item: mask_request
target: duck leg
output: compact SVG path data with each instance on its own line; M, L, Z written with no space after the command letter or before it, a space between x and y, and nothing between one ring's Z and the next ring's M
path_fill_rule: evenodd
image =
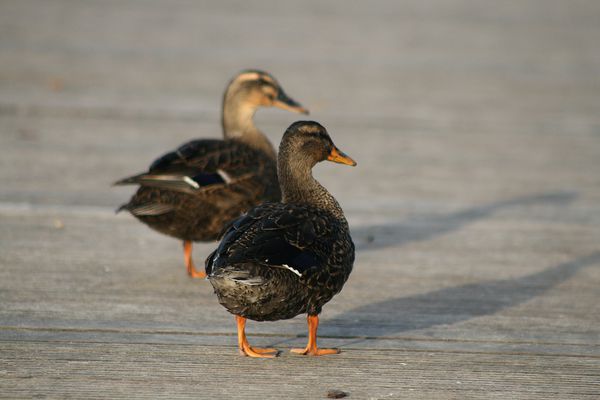
M340 353L340 350L335 348L329 349L321 349L317 347L317 332L319 321L318 315L308 315L307 319L309 332L308 341L306 348L302 349L295 348L290 351L297 354L305 355L318 356L332 354L336 354Z
M201 271L197 271L192 260L192 241L183 241L184 253L184 257L188 275L193 278L205 278L206 274Z
M248 342L245 334L245 330L246 318L236 315L237 328L238 332L238 344L239 350L241 355L252 357L261 358L274 358L278 352L277 349L271 348L261 348L251 347Z

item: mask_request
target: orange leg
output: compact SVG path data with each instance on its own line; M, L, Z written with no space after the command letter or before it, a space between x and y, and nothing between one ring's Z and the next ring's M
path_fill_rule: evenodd
M251 347L248 342L245 334L245 330L246 318L236 315L237 328L238 332L238 344L239 350L241 355L252 357L263 358L274 358L277 354L278 350L271 348L261 348Z
M317 347L317 332L319 321L318 315L308 315L307 319L308 325L309 334L307 347L303 349L291 349L291 352L298 354L305 355L318 356L332 354L336 354L340 353L340 349L321 349Z
M205 278L206 274L202 271L197 271L192 260L192 241L183 241L184 251L184 257L188 275L193 278Z

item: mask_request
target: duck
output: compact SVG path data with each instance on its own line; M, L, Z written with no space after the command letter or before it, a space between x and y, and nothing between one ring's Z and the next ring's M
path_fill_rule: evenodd
M148 171L119 180L113 185L139 185L138 189L128 202L120 206L116 212L127 211L140 221L156 231L183 241L184 260L188 275L194 278L205 278L203 270L197 270L192 259L192 242L216 240L226 224L254 206L266 201L280 201L281 195L277 179L275 149L267 137L255 126L253 117L259 107L276 107L296 113L308 114L308 110L287 95L276 79L269 73L259 70L244 70L235 76L228 84L223 97L221 119L223 139L199 139L190 141L156 159L150 166Z
M239 354L252 357L271 358L279 354L277 349L251 347L245 333L247 319L258 321L272 321L288 319L307 313L308 341L306 348L292 349L295 354L318 356L340 353L338 349L325 349L317 347L317 333L322 307L341 291L353 268L355 249L343 211L336 199L312 176L312 169L317 163L326 160L355 167L356 162L336 147L326 129L316 121L297 121L286 130L280 143L277 167L282 198L280 202L265 202L233 221L224 234L218 246L206 260L205 271L221 305L234 315L237 325Z

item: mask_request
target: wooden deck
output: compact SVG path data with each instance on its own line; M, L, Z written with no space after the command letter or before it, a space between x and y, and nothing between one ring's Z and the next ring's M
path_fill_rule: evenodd
M596 1L535 0L491 2L462 1L256 2L4 0L0 10L0 398L161 398L320 399L331 389L346 391L351 399L597 399L600 393L600 3ZM257 345L277 346L283 353L275 360L256 360L237 356L234 319L217 303L209 283L187 279L178 241L156 234L127 215L114 215L114 209L128 198L133 188L110 188L111 181L145 169L154 157L194 137L219 137L219 103L226 83L238 70L251 67L272 71L290 95L312 110L311 117L325 124L338 146L358 161L357 168L321 164L314 173L344 206L357 246L356 268L342 293L323 309L320 343L342 348L340 356L309 358L290 355L288 348L305 344L305 318L269 323L249 323L250 340ZM300 117L277 110L261 110L256 121L275 143L289 124ZM199 244L193 253L199 264L215 244Z

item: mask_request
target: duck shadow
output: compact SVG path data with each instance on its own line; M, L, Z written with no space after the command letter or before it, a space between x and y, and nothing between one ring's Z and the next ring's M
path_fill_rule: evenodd
M422 241L457 230L469 224L490 216L495 213L512 207L538 205L549 205L566 206L575 200L578 196L576 192L556 191L504 200L470 208L449 214L441 214L421 215L409 217L406 221L394 224L384 224L361 226L351 229L351 233L355 241L356 251L367 251L390 246L396 246L414 242Z
M396 335L408 331L425 329L462 322L473 318L490 315L530 300L573 276L580 269L600 262L600 251L587 256L519 278L489 281L452 287L412 296L402 296L354 308L332 318L324 319L319 328L321 337L356 338L342 347L348 346L372 339L379 339ZM576 192L556 191L504 200L443 215L437 214L412 217L401 223L363 226L352 229L352 236L357 239L356 248L359 252L427 240L459 229L502 210L514 207L538 205L565 206L573 202L578 196ZM275 343L279 344L295 341L294 337ZM373 235L376 240L364 240Z
M322 326L323 336L354 337L360 339L346 345L353 344L369 339L389 337L403 332L431 328L442 325L454 324L475 318L494 314L508 308L515 307L540 295L576 274L580 269L600 263L600 251L520 278L488 281L451 287L413 296L402 296L354 308L327 320Z

